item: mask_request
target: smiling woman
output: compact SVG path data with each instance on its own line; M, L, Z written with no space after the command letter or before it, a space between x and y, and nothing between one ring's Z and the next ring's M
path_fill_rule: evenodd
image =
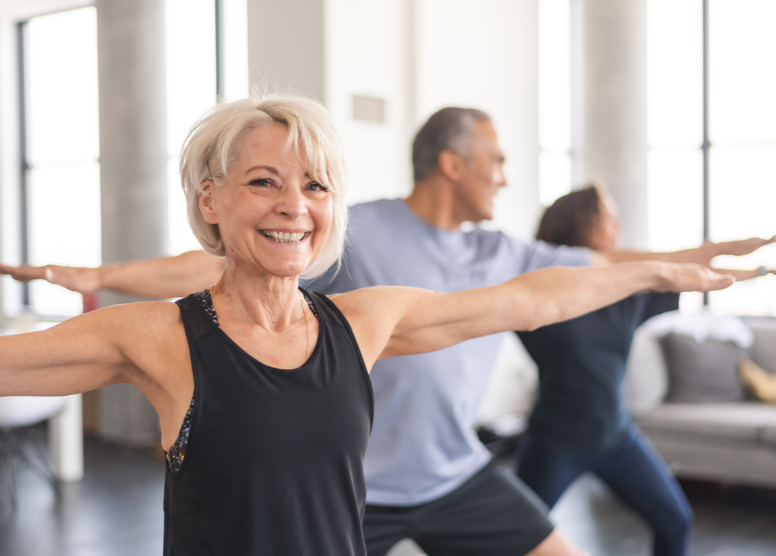
M224 186L229 178L253 192L268 196L275 196L289 179L303 180L307 196L331 205L332 220L330 234L314 264L306 270L304 277L316 277L338 262L343 249L348 214L344 199L347 191L347 176L342 144L330 118L321 116L320 105L310 100L298 98L293 104L282 98L269 98L259 101L248 99L218 106L193 127L187 139L181 156L180 169L192 230L206 251L217 256L224 256L221 228L214 222L207 221L199 206L199 195L204 192L211 194L210 186ZM279 160L290 156L287 167L278 168L262 163L261 156L266 159ZM269 236L273 230L265 230ZM254 160L251 155L261 157ZM279 233L287 230L274 230Z
M498 286L442 294L416 288L372 287L330 297L298 288L300 275L314 276L339 262L346 227L345 168L339 137L326 110L310 100L290 97L240 101L217 107L194 126L184 146L181 171L192 228L205 249L227 260L218 284L174 303L140 303L110 307L79 316L46 331L0 338L0 396L73 394L116 383L135 384L151 402L160 417L163 445L170 453L165 489L165 555L235 554L364 555L362 524L365 500L363 461L370 430L373 402L368 373L379 358L436 351L469 339L508 330L526 330L572 318L646 289L681 291L725 288L734 280L699 266L649 262L628 263L600 268L551 268L524 274ZM555 532L548 537L552 554L571 554Z

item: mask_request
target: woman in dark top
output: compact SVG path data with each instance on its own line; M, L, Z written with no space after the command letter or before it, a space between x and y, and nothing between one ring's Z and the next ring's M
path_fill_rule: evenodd
M299 276L315 277L337 262L343 249L347 220L343 150L329 114L314 101L291 97L223 103L194 125L182 152L181 172L191 228L207 252L227 258L224 273L212 288L174 303L140 303L106 308L74 318L46 331L0 338L0 396L73 394L116 383L129 383L141 389L160 417L163 446L170 447L164 499L166 555L363 555L365 550L361 525L365 500L363 460L371 423L372 398L368 372L379 358L434 351L468 339L507 330L527 330L582 314L642 290L704 290L728 287L734 280L698 266L638 262L597 269L549 269L526 274L499 286L444 294L412 288L374 287L328 297L298 288Z
M678 308L678 294L647 292L635 295L581 317L528 332L517 332L526 349L538 366L540 384L537 401L529 420L528 434L519 447L517 472L521 479L552 508L564 492L583 472L591 471L604 481L621 500L645 519L654 532L653 552L657 556L685 555L693 519L692 511L681 489L665 463L632 422L624 403L624 380L628 356L636 328L653 316ZM537 238L552 243L610 251L616 247L620 227L613 202L600 187L591 186L563 196L547 209L541 221ZM754 278L758 271L736 271L738 279Z

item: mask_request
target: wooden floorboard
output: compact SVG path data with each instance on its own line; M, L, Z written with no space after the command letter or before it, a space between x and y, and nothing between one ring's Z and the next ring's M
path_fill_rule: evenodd
M164 476L164 461L150 450L133 450L88 439L85 445L86 476L83 481L61 485L59 494L34 473L24 469L17 475L18 507L14 515L9 512L7 486L0 485L0 556L151 556L161 554L163 527L162 499ZM746 488L723 487L704 483L684 483L696 516L691 552L691 556L776 556L776 491ZM593 555L608 556L647 556L649 552L649 531L639 519L615 500L601 483L592 477L582 477L564 496L552 514L553 519L570 539ZM391 552L391 556L414 556L421 553L411 543L404 543ZM30 432L40 443L45 444L45 430L37 429Z

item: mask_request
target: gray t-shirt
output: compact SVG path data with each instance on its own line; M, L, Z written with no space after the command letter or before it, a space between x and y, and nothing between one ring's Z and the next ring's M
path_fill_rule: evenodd
M487 463L491 456L475 435L473 427L503 336L499 334L467 341L453 347L431 353L383 359L375 364L371 375L375 398L375 419L365 462L368 504L396 506L411 506L437 499L458 487ZM351 207L348 242L341 270L333 279L325 276L308 285L310 289L330 294L376 285L411 286L446 292L500 284L524 272L550 266L589 266L591 253L586 249L552 246L542 242L523 243L501 233L478 229L468 232L453 232L437 228L416 217L401 200L381 200Z

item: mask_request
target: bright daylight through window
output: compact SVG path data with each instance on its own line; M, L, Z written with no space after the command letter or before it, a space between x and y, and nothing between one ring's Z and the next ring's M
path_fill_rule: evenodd
M772 61L776 46L776 3L771 0L707 0L708 12L707 88L709 153L706 198L709 206L707 227L710 240L721 241L757 235L767 238L776 231L773 209L776 204L776 108L776 73ZM648 41L649 200L650 249L671 250L697 245L704 236L704 164L702 147L704 136L704 94L703 1L649 0ZM740 284L726 291L710 294L710 306L715 311L752 315L776 314L776 281L769 278ZM750 256L738 259L721 257L714 263L721 268L776 267L776 246L769 246Z
M25 104L23 131L26 138L25 186L27 201L27 260L32 265L53 264L96 266L101 262L98 87L96 12L93 7L32 18L19 26L23 41ZM178 158L181 146L191 124L216 102L216 10L220 9L222 30L223 98L230 101L248 95L246 0L166 0L167 128L169 165L168 180L169 202L169 252L173 254L200 247L187 226L184 200L178 176ZM81 313L82 296L36 280L29 285L30 309L39 315L67 316ZM12 288L9 294L18 295L18 288Z
M185 203L178 174L178 158L182 144L193 122L215 104L217 91L216 76L216 8L213 0L166 0L167 106L167 129L169 164L168 169L169 244L168 251L173 254L200 248L187 223ZM247 97L248 91L246 0L218 0L222 12L224 81L222 98L227 101Z
M572 185L571 158L571 34L570 0L539 0L539 7L539 190L540 202L544 205L550 205L558 197L571 191Z
M33 18L23 26L25 58L26 119L25 126L27 158L26 182L28 226L29 263L35 265L48 263L87 266L100 265L99 123L98 113L96 12L93 7ZM30 283L30 298L34 312L45 315L70 315L80 313L82 306L81 296L41 281Z

